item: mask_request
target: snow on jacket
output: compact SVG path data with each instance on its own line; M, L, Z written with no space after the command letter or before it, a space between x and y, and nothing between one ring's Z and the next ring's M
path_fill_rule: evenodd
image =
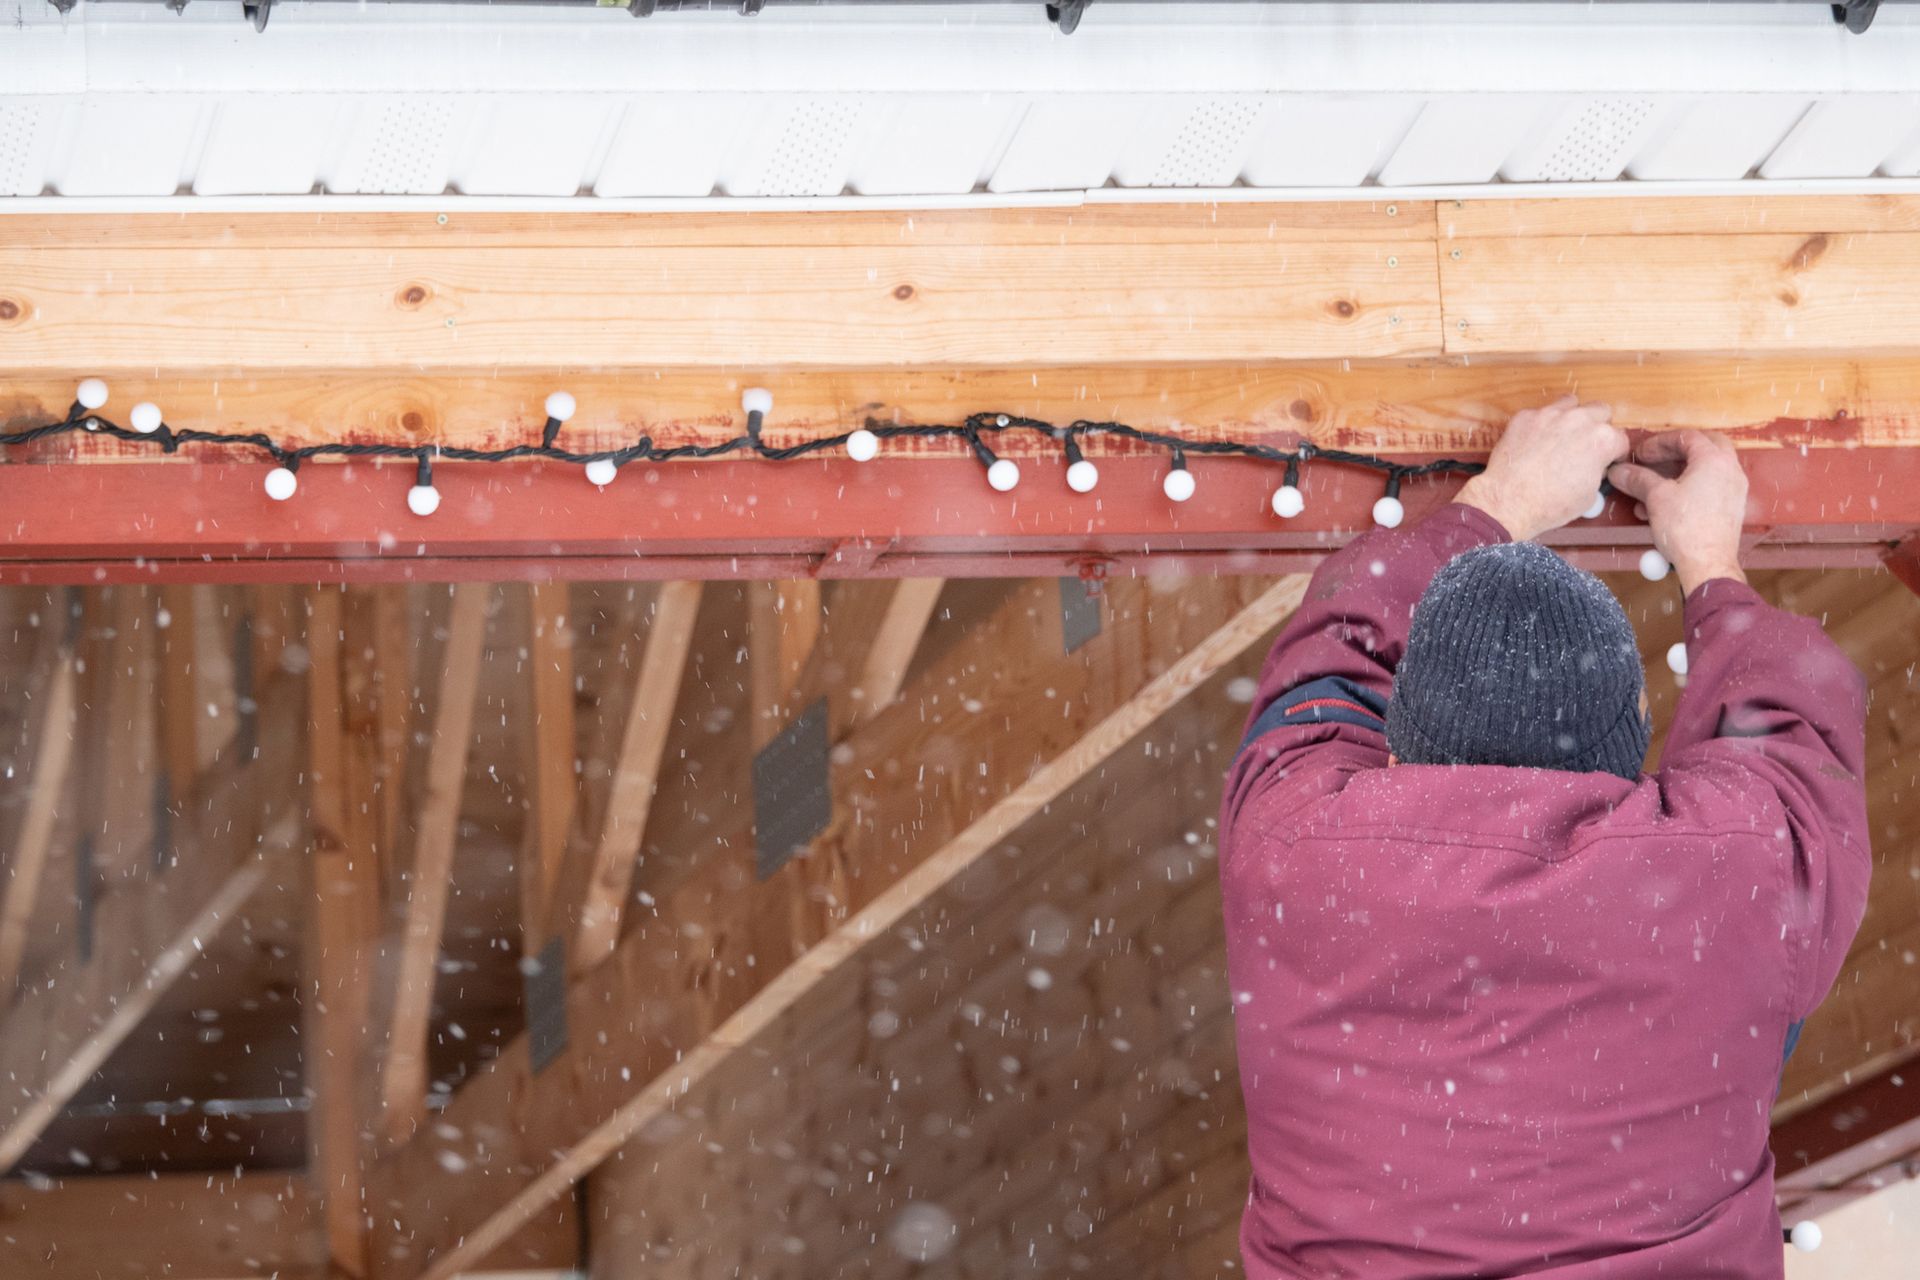
M1767 1132L1788 1032L1831 988L1863 914L1870 868L1863 779L1865 683L1815 623L1771 607L1747 586L1724 578L1700 585L1684 602L1691 669L1657 773L1639 778L1501 767L1389 766L1381 720L1416 600L1451 556L1509 535L1484 512L1452 504L1411 529L1366 533L1326 561L1265 662L1244 748L1227 778L1220 857L1230 974L1253 1175L1241 1240L1249 1278L1334 1277L1781 1277L1784 1265Z

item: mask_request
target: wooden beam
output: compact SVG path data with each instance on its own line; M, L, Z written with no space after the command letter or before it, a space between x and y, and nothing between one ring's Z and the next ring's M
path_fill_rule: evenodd
M1632 352L1715 353L1748 357L1777 353L1827 352L1841 358L1874 352L1911 352L1920 346L1920 301L1906 285L1920 273L1920 234L1834 234L1818 232L1721 236L1580 236L1457 241L1439 260L1445 309L1447 352L1474 357Z
M737 867L713 865L703 883L684 884L661 909L674 930L632 932L610 961L575 983L568 1000L569 1047L536 1080L522 1038L456 1096L434 1129L383 1160L375 1180L376 1256L386 1277L449 1277L619 1146L699 1073L708 1070L876 933L885 929L1235 655L1265 636L1299 600L1305 581L1291 578L1256 595L1228 581L1195 585L1181 608L1163 599L1151 615L1164 648L1154 652L1109 630L1070 659L1038 660L1042 634L1058 647L1057 625L1036 606L1058 594L1052 581L1015 593L995 616L994 664L961 654L925 678L951 698L951 680L993 690L993 706L966 721L999 745L985 780L971 763L939 784L950 796L895 781L894 769L923 746L921 735L954 733L903 703L850 738L835 775L848 788L842 825L820 840L859 842L861 857L842 925L777 975L745 958L778 954L775 930L787 920L778 878L757 891L727 888ZM661 970L705 973L726 1021L704 1041L686 1038L698 1012L657 992L685 979ZM693 954L677 923L704 900L712 954ZM480 1120L509 1109L521 1120L510 1133ZM449 1178L445 1166L474 1168L479 1160L489 1176ZM1181 653L1159 676L1147 679L1146 662ZM481 1122L492 1137L476 1148L468 1125ZM1130 608L1146 603L1129 588Z
M946 582L937 578L903 579L894 588L856 684L860 701L855 716L857 723L866 721L893 703L898 696Z
M1062 234L1041 242L1009 243L988 224L944 241L822 244L799 254L786 245L682 244L672 216L634 216L614 242L593 243L547 227L529 241L461 242L411 247L404 232L363 247L317 240L305 229L178 248L97 243L72 248L0 239L0 281L19 318L0 330L0 362L12 369L67 368L80 349L100 375L146 368L311 369L738 368L1060 365L1099 359L1156 363L1432 355L1441 349L1433 242L1286 236L1268 216L1226 218L1203 206L1168 205L1155 218L1173 232L1091 241ZM260 296L281 299L272 325L257 324Z
M258 758L240 759L232 753L201 780L174 863L137 891L107 895L96 910L96 933L115 942L89 963L26 990L0 1026L0 1170L10 1169L48 1124L201 953L206 942L229 923L267 876L289 871L287 859L300 830L294 734L263 734ZM261 696L262 714L272 723L299 723L301 689L289 678L271 680Z
M1784 1207L1794 1207L1797 1216L1814 1216L1851 1195L1845 1191L1909 1162L1920 1161L1920 1069L1920 1054L1909 1051L1906 1057L1773 1129L1769 1142L1776 1161L1776 1197Z
M163 1276L176 1280L337 1280L338 1270L329 1268L320 1194L308 1176L261 1171L237 1173L72 1177L50 1182L0 1182L0 1274L22 1278L113 1280ZM505 1280L574 1280L579 1274L580 1209L570 1198L561 1201L468 1275L499 1275Z
M1920 595L1920 534L1895 544L1885 553L1884 564L1894 577L1916 595Z
M529 774L533 785L532 812L527 851L521 863L522 953L527 957L537 956L546 939L547 923L566 856L580 790L575 709L574 636L570 615L570 592L566 582L529 583L528 596L530 634L529 655L534 727L530 740Z
M1437 203L1436 221L1442 243L1457 239L1601 235L1855 234L1860 233L1920 232L1920 199L1910 195L1764 195L1729 197L1672 196L1622 199L1556 198L1445 200Z
M73 621L65 616L43 619L45 646L54 650L50 678L41 698L35 726L29 733L31 756L25 813L6 866L7 880L0 901L0 1009L13 999L40 895L40 884L50 855L55 822L67 792L67 781L79 731L76 715L77 679Z
M822 627L822 594L819 579L755 582L748 585L748 624L750 696L754 748L763 747L778 734L798 708L792 704L802 676L820 638Z
M167 771L169 800L176 809L188 800L200 768L199 720L205 715L197 695L194 667L197 648L197 609L192 585L170 584L161 587L153 621L160 635L159 702L163 767Z
M178 1277L182 1280L229 1280L270 1275L300 1280L322 1280L325 1261L316 1200L306 1180L298 1175L264 1173L66 1178L52 1184L0 1182L0 1272L17 1277Z
M311 896L306 938L306 999L303 1005L303 1061L310 1106L308 1128L309 1168L324 1235L325 1258L336 1274L358 1280L368 1273L364 1170L368 1153L366 1069L373 1059L367 1036L374 968L373 943L379 932L381 885L374 816L362 783L370 779L350 752L351 720L343 650L347 633L344 593L338 588L314 588L307 597L309 670L308 793L313 850L309 865Z
M579 888L566 896L576 913L568 966L575 975L595 967L613 953L631 888L690 649L703 589L701 582L663 583L654 604L641 665L632 690L600 830L587 857L580 862Z
M382 1127L389 1141L402 1141L417 1132L425 1113L429 1027L461 799L464 787L482 659L489 588L480 584L463 584L454 588L428 764L409 874L401 952L393 984L394 1002L382 1079Z

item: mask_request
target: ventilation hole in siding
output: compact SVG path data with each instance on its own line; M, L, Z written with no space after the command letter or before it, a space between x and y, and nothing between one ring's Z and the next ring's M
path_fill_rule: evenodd
M0 105L0 194L19 195L39 195L39 185L28 190L34 149L41 125L42 108L37 105Z
M1192 109L1171 147L1158 163L1146 185L1156 187L1220 186L1233 180L1247 151L1247 139L1263 104L1257 96L1211 96Z
M1556 144L1540 168L1540 181L1599 181L1616 179L1632 157L1627 152L1637 133L1656 107L1651 98L1616 98L1593 101L1584 108Z
M835 97L807 99L789 113L779 139L769 155L759 188L761 196L838 195L844 189L846 164L845 156L861 107L859 100Z
M370 194L437 194L445 188L445 148L454 117L454 104L448 100L394 100L383 105L364 159L356 190Z

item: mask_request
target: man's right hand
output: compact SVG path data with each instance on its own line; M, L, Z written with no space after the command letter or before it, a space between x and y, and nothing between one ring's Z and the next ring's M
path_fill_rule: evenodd
M1734 446L1720 435L1696 430L1661 433L1641 441L1633 451L1634 461L1611 466L1607 476L1615 488L1637 500L1637 514L1650 521L1655 546L1673 565L1686 593L1712 578L1746 579L1739 565L1739 548L1746 507L1747 479Z

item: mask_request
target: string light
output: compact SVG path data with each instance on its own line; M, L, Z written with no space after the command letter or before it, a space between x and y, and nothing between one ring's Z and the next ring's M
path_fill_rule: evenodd
M1823 1232L1818 1223L1811 1220L1804 1220L1795 1224L1787 1234L1788 1241L1800 1252L1813 1252L1819 1248L1823 1239Z
M1176 446L1171 452L1170 469L1163 480L1163 491L1170 500L1183 503L1191 499L1196 491L1195 479L1187 467L1184 451Z
M430 455L423 453L419 456L415 483L408 492L407 499L409 509L418 516L431 516L439 508L441 497L433 484Z
M1688 652L1684 641L1675 643L1668 648L1665 657L1666 663L1672 673L1678 676L1684 676L1688 674Z
M1604 488L1597 491L1594 500L1583 514L1582 518L1590 520L1598 518L1605 513L1608 495Z
M264 481L264 488L268 497L276 501L285 501L293 497L297 490L298 485L296 473L299 465L299 459L295 458L282 465L272 468L267 474Z
M1402 474L1397 470L1389 474L1386 493L1373 504L1372 515L1376 525L1388 529L1396 528L1404 521L1405 509L1399 498Z
M1671 564L1657 548L1649 548L1642 553L1639 562L1639 571L1646 580L1656 582L1663 580L1671 570Z
M99 377L81 381L66 419L0 434L0 447L25 444L77 430L102 433L124 441L154 445L171 454L183 443L250 449L266 454L275 464L264 479L267 496L282 502L298 493L297 471L304 461L317 457L417 459L416 482L406 495L410 509L423 517L437 511L441 497L431 480L431 458L490 463L535 459L581 465L589 482L604 488L629 461L660 463L749 452L774 462L840 449L857 462L872 461L887 440L902 439L964 441L983 466L989 486L1002 494L1016 489L1022 476L1019 463L994 451L983 437L1011 432L1044 435L1063 449L1068 487L1078 494L1097 487L1100 471L1082 447L1085 440L1099 435L1167 451L1172 462L1161 483L1170 501L1189 502L1198 488L1188 462L1191 454L1284 463L1284 480L1270 501L1276 517L1291 520L1305 512L1300 469L1310 460L1376 471L1385 476L1385 494L1373 504L1373 519L1380 527L1397 528L1406 518L1399 491L1406 480L1437 474L1473 475L1485 470L1481 463L1449 458L1408 465L1373 455L1319 447L1307 442L1285 447L1230 440L1199 440L1140 429L1120 422L1077 420L1064 426L1004 413L974 413L958 424L898 425L872 420L847 432L773 448L761 436L774 402L771 391L757 386L742 391L746 434L711 443L658 447L645 435L626 448L579 453L560 447L558 436L579 408L573 394L558 389L547 396L541 442L490 449L435 447L429 455L417 444L366 442L290 446L261 433L168 428L157 406L145 401L133 407L128 430L95 414L108 400L108 386ZM1658 581L1671 566L1651 549L1641 560L1642 573ZM1604 484L1585 517L1603 515L1610 488Z
M1288 458L1282 486L1275 492L1271 503L1274 513L1284 519L1293 519L1302 514L1305 508L1304 496L1299 487L1299 457Z

